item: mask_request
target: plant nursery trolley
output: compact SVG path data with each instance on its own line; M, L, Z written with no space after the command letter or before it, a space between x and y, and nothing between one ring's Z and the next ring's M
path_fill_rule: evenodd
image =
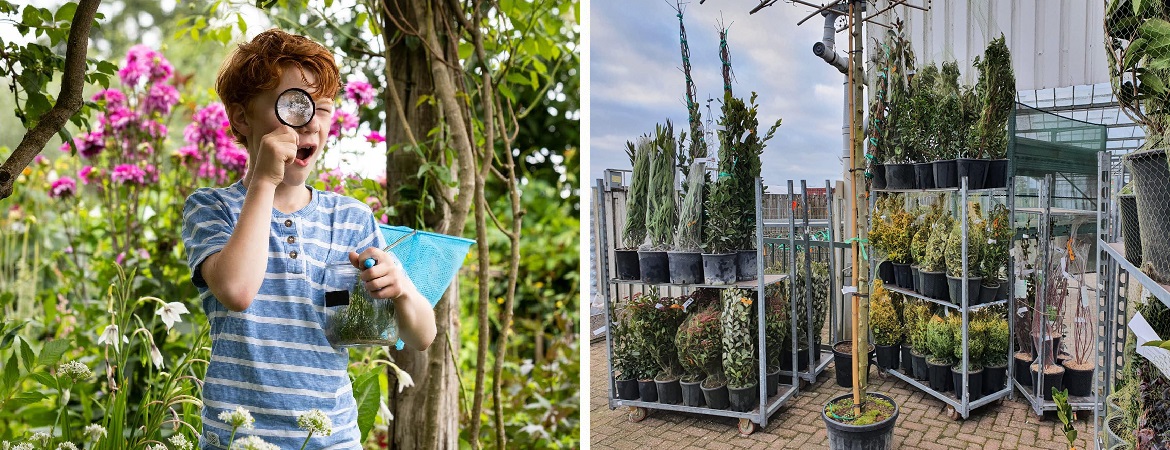
M766 370L759 370L759 403L754 410L744 412L671 404L616 398L616 382L613 376L613 346L612 335L606 332L608 370L608 403L611 410L621 407L629 408L629 421L636 422L643 420L651 409L738 418L738 432L745 436L754 432L757 426L761 428L767 426L768 418L794 397L798 389L798 377L793 373L790 383L779 383L776 395L767 396ZM714 285L696 284L686 285L663 283L656 286L681 288L688 291L695 288L746 288L755 290L758 322L758 343L759 367L766 367L765 327L763 319L765 315L765 286L782 282L789 274L765 274L764 265L758 264L757 280L742 281L728 285ZM612 324L610 316L610 287L617 284L646 285L640 281L620 280L613 277L608 258L608 239L606 227L602 225L597 235L602 250L598 263L597 273L607 281L601 290L605 304L606 324ZM762 178L757 178L755 184L757 261L764 262L762 203ZM596 202L599 224L607 223L604 202ZM605 188L604 180L598 179L594 198L604 198Z
M1048 289L1042 288L1047 285L1048 277L1063 275L1040 269L1049 267L1053 257L1051 247L1048 243L1054 239L1057 230L1052 224L1057 220L1073 220L1074 224L1080 219L1096 222L1099 211L1061 208L1053 208L1054 177L1051 173L1040 180L1038 192L1039 207L1018 207L1014 210L1017 214L1037 217L1035 231L1038 241L1036 270L1038 274L1035 303L1040 308L1046 309L1049 304ZM1042 415L1046 411L1056 411L1057 407L1054 401L1045 399L1042 383L1033 382L1031 386L1026 386L1021 383L1015 373L1016 368L1014 362L1009 365L1009 381L1025 399L1037 415ZM1076 418L1076 411L1093 411L1098 404L1095 396L1070 396L1068 402ZM1052 337L1044 335L1049 328L1046 319L1040 328L1039 341L1046 342ZM1041 345L1036 350L1036 360L1043 360L1049 345ZM1009 311L1020 312L1014 301L1026 293L1016 292L1012 299L1012 305ZM1087 296L1087 290L1080 294L1086 296L1079 301L1096 301L1096 296ZM1013 330L1016 333L1028 333L1028 330ZM1100 362L1095 355L1094 362ZM1015 345L1015 337L1010 341ZM1024 230L1025 234L1033 230Z
M1099 155L1099 183L1097 209L1099 215L1097 248L1098 262L1098 311L1097 376L1093 377L1094 415L1094 432L1096 449L1114 448L1122 442L1113 437L1106 421L1108 404L1100 400L1113 394L1119 373L1124 365L1125 350L1129 336L1127 326L1132 310L1127 293L1133 280L1141 287L1142 297L1153 297L1170 307L1170 286L1156 282L1126 257L1125 244L1121 241L1123 225L1120 218L1120 206L1116 194L1128 180L1128 173L1120 161L1122 157L1102 151Z
M946 403L946 414L953 420L967 419L973 409L995 402L999 403L1011 393L1011 386L1007 385L976 400L971 400L968 383L969 343L968 337L970 313L989 306L1010 303L1011 289L1009 288L1009 299L997 299L991 302L975 305L970 304L977 299L970 299L968 289L961 289L963 295L958 304L922 295L914 290L886 284L887 289L892 292L938 304L955 311L961 315L962 352L962 385L949 392L941 392L914 378L913 374L903 369L890 369L887 373ZM968 202L973 194L989 201L993 197L1004 196L1009 210L1013 207L1013 182L1010 177L1006 188L992 188L969 191L967 177L963 175L960 179L960 188L909 189L873 189L873 191L889 194L914 195L949 193L954 198L941 200L951 202L960 214L957 226L961 226L962 233L963 285L967 286L969 233L968 212ZM871 254L871 279L876 276L877 266L876 262ZM870 207L873 212L876 196L870 196ZM1012 352L1009 345L1009 359ZM1008 364L1009 377L1011 364Z

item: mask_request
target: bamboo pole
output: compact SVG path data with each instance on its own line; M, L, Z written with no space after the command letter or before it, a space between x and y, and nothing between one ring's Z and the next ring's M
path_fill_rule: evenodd
M850 181L852 185L851 191L855 193L855 197L852 203L852 214L854 218L851 235L855 237L852 242L852 277L855 289L851 296L852 302L852 315L851 320L853 341L852 346L852 383L854 416L859 417L862 413L861 409L862 401L862 389L860 381L860 360L859 353L863 341L860 330L860 293L859 264L860 236L858 232L859 202L862 196L856 194L859 188L856 177L858 162L863 159L857 155L855 144L856 124L854 111L856 107L854 100L855 96L851 95L849 100L850 117L849 137L853 155L851 159ZM856 88L854 73L854 66L856 58L852 38L848 43L849 55L849 74L848 81L851 94ZM847 20L851 34L853 29L853 2L849 2Z

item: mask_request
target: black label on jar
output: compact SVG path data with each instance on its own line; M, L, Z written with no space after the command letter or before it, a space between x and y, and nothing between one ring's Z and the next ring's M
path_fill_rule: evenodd
M350 304L350 295L349 291L328 291L325 295L325 307L345 306Z

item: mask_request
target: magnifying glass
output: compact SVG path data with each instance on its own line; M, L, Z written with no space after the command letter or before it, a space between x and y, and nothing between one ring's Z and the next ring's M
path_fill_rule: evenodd
M279 95L275 104L275 110L278 120L285 125L296 128L305 126L311 121L314 115L315 105L311 97L307 91L299 88L291 88L284 91Z

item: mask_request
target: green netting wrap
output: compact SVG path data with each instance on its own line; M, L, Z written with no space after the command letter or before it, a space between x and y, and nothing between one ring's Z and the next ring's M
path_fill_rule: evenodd
M675 235L674 250L692 252L700 250L702 242L703 188L705 171L703 162L694 160L689 167L686 182L686 193L680 210L678 227Z
M640 249L644 250L665 251L670 249L674 232L674 227L678 219L678 213L674 186L677 156L677 146L671 121L667 121L666 126L657 126L650 167L650 183L648 187L646 229L650 240Z
M646 237L647 186L649 181L650 165L650 155L654 145L646 135L638 138L636 145L627 141L627 153L630 157L633 168L631 184L627 199L626 212L626 220L623 230L623 248L634 248L642 244Z
M707 150L698 102L696 100L696 88L692 80L689 47L686 37L686 33L681 5L676 9L680 27L680 39L681 55L685 79L688 114L688 122L690 127L692 138L689 151L690 159L694 159L706 157Z

